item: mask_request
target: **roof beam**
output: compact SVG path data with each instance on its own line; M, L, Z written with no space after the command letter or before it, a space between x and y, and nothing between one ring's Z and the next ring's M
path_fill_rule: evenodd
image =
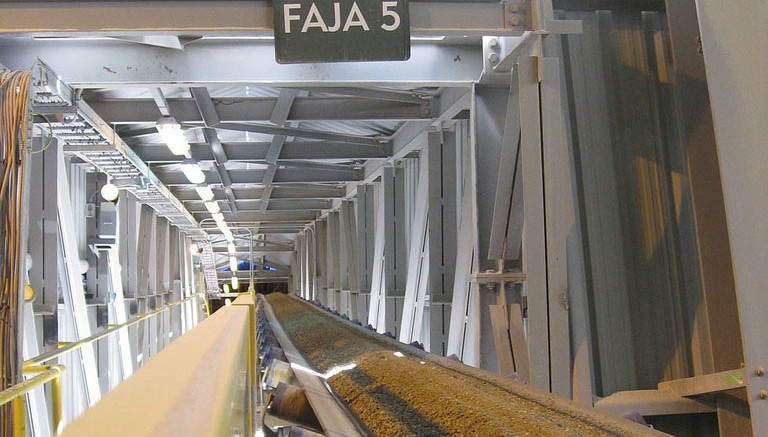
M155 121L161 117L171 116L171 112L168 101L160 88L150 88L150 92L153 98L153 102L146 102L149 104L143 109L149 113L154 115L154 111L152 111L153 105L156 110L157 108L158 116L159 117L155 117ZM151 123L153 120L147 120L147 123ZM98 110L95 110L97 114L101 114ZM111 122L105 119L106 122L112 124Z
M274 183L310 183L314 182L327 183L337 183L356 182L360 180L360 170L350 168L349 170L332 169L328 170L312 169L303 169L299 172L285 169L278 169L275 174ZM265 170L228 170L233 186L247 184L260 185L263 181ZM152 169L159 179L167 185L190 185L184 173L174 169L157 168ZM205 171L206 175L206 184L219 184L219 178L215 172Z
M230 213L224 212L227 223L236 222L271 223L278 223L282 225L286 222L308 222L316 219L319 214L315 211L251 211L247 212ZM207 219L213 223L212 215L202 213L198 215L203 220Z
M316 199L307 199L303 200L297 199L272 199L269 203L268 211L319 211L332 208L332 202L328 200ZM262 202L260 199L237 199L238 211L246 212L247 211L265 211L265 209L260 209ZM208 212L202 200L191 200L185 202L185 206L190 213L204 213Z
M374 146L366 146L331 142L315 141L286 141L282 148L280 156L283 160L346 160L384 158L389 157L389 149L386 144ZM270 143L226 143L221 145L226 155L230 161L252 162L266 162ZM179 162L181 158L172 154L164 144L139 144L131 146L143 161L149 163L170 163ZM199 144L191 144L191 153L199 161L214 161L214 155L207 145ZM77 151L71 148L65 148L65 151Z
M3 64L12 69L28 69L39 56L69 84L76 88L93 88L178 86L181 82L187 86L214 86L224 83L243 86L267 82L273 86L389 86L393 84L406 84L410 86L457 86L479 81L484 63L481 45L457 45L424 43L412 44L410 60L400 62L300 64L281 65L275 61L273 44L254 41L234 41L204 40L186 45L184 51L169 50L115 40L63 40L2 39L0 43ZM0 9L0 30L6 21L5 9ZM21 10L32 18L37 18L38 8L32 15L28 7ZM88 14L103 9L89 8ZM495 4L498 9L503 9L502 4ZM453 22L463 22L454 16ZM155 2L153 7L163 4Z
M261 202L259 207L261 211L267 211L272 190L272 185L277 169L277 162L287 138L285 135L275 135L265 157L268 167L264 175L262 183L265 187L260 198ZM274 106L270 121L273 125L287 127L298 127L298 123L287 123L288 114L297 95L297 91L291 89L283 88L280 92L279 96Z
M430 100L421 93L406 91L383 89L363 88L341 87L308 87L303 89L310 92L317 93L324 93L368 99L392 102L411 103L409 104L423 105ZM359 101L357 98L353 100Z
M310 185L291 184L287 185L275 185L272 192L272 199L277 201L284 200L288 201L303 200L330 200L344 197L345 193L345 186L341 185L337 186L329 185ZM255 201L260 198L264 188L260 187L256 188L234 188L234 192L239 202L248 202L244 199L250 199ZM195 201L199 201L199 197L193 189L185 187L174 189L174 195L183 202ZM212 186L216 200L224 200L220 190Z
M227 156L219 139L217 131L212 127L219 124L220 120L207 89L203 87L194 87L189 89L191 93L204 122L206 127L203 131L204 137L209 145L214 158L214 168L218 174L224 189L231 212L237 212L237 203L231 187L232 181L227 169L224 165L228 160Z
M384 140L377 138L359 136L316 130L251 123L220 123L217 127L224 130L229 130L243 132L248 132L272 135L281 135L295 137L338 142L363 145L374 146L380 145Z
M436 101L428 100L429 105L415 104L411 102L403 102L342 97L296 97L286 121L362 120L367 121L392 120L412 120L429 118ZM109 99L101 100L90 98L87 103L108 123L150 123L155 121L162 115L150 99ZM221 121L238 123L270 121L277 98L214 98L213 103ZM167 103L181 123L201 123L203 120L194 102L188 99L169 99Z
M166 34L211 36L232 35L273 35L273 13L270 3L266 1L235 2L191 1L156 2L145 4L138 2L116 2L83 1L79 2L35 2L34 13L26 2L0 3L0 30L9 34L31 33L37 36L58 35L80 35L84 32L106 36L135 36L156 35L161 31ZM411 35L475 35L486 34L503 35L514 34L526 29L524 21L513 26L512 16L503 3L496 1L411 1L409 6L411 30ZM530 4L523 8L530 11Z

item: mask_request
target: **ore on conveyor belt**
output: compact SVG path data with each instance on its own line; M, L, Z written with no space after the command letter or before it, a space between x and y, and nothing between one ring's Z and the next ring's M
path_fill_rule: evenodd
M511 381L434 356L401 349L393 342L325 312L300 299L280 294L270 294L267 299L283 329L291 341L317 371L325 374L332 369L355 363L356 367L337 374L328 380L329 385L372 435L385 437L396 436L622 436L663 435L636 424L579 407L565 400L518 382Z

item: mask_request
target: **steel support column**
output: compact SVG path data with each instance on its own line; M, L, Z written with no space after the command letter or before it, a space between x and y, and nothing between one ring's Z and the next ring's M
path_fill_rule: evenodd
M374 192L374 186L371 184L362 184L357 186L356 212L357 226L357 248L356 252L358 270L357 274L358 286L360 294L358 298L358 306L357 308L359 320L363 320L367 317L371 292L374 258L375 223Z
M429 255L429 301L428 305L430 333L429 338L424 338L425 348L431 352L440 355L446 355L456 261L458 223L457 222L457 204L456 200L457 184L456 151L457 131L445 131L441 134L436 132L428 134L428 170L429 210L432 212L428 221Z
M429 315L425 316L430 263L429 256L428 220L429 214L429 170L428 145L419 152L418 181L417 188L412 203L414 209L412 226L410 230L407 274L399 340L404 343L418 342L424 344L424 337L429 335Z
M358 310L359 285L357 265L359 261L356 251L357 247L357 234L354 201L345 200L341 202L340 212L340 243L341 249L344 255L341 273L343 282L342 287L348 294L348 305L344 312L352 319L359 320L361 316Z
M768 57L754 55L768 46L768 27L764 24L768 13L768 4L757 0L746 0L733 5L711 0L697 0L697 5L703 52L713 116L730 242L744 354L746 383L754 436L768 435L768 378L764 369L768 368L768 338L765 334L765 310L768 306L768 295L765 291L765 285L768 281L768 271L765 267L765 255L768 244L768 234L764 226L754 226L763 222L768 206L768 198L760 187L768 186L768 174L765 170L765 164L768 160L768 126L765 122L768 117L768 89L765 85L765 71L768 71Z
M86 302L79 262L80 257L75 238L74 218L70 200L69 185L66 175L63 152L58 148L57 169L58 182L56 185L60 243L62 249L61 256L58 260L64 306L63 316L60 320L60 328L63 324L71 337L60 336L60 340L77 340L88 337L92 334ZM101 392L98 380L98 373L94 346L90 345L79 349L80 365L69 367L81 369L77 377L83 384L85 407L95 404L101 397ZM79 414L78 407L72 404L69 419L75 414Z
M380 206L384 212L384 266L385 286L384 290L385 302L384 312L385 316L383 326L377 326L377 329L383 332L389 332L397 338L402 317L403 304L407 274L407 258L406 249L404 188L404 171L402 167L386 167L382 176L383 202Z
M521 152L523 179L524 226L522 266L526 276L524 292L528 300L528 342L531 376L530 384L548 391L551 390L550 371L550 339L548 333L549 319L547 310L549 303L547 287L544 196L544 184L542 172L542 151L538 59L533 57L521 57L518 65L520 102L521 132Z

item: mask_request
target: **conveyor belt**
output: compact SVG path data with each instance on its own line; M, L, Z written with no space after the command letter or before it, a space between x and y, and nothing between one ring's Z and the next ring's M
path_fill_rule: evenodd
M344 405L371 434L379 436L512 435L558 436L634 436L663 434L626 420L580 406L570 401L509 379L418 350L348 322L298 298L273 293L266 298L273 316L271 323L280 333L278 340L282 346L301 354L302 366L310 366L323 375L339 368L347 369L330 377L327 384L338 396ZM296 359L294 353L286 353L290 362ZM315 410L322 421L323 412Z

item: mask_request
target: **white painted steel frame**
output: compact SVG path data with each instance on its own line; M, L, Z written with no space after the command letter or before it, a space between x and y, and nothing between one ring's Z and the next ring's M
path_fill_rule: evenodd
M80 257L76 244L74 223L70 200L69 185L65 168L63 152L58 150L58 167L57 200L60 240L62 250L59 265L60 284L64 303L62 313L64 317L59 323L67 326L72 340L78 340L91 336L92 334L79 263ZM101 397L101 390L99 385L95 349L95 345L86 345L78 351L81 358L79 366L69 366L73 373L77 373L82 378L86 404L88 406L95 404ZM70 386L69 391L78 388ZM66 340L61 335L60 340ZM65 387L65 393L69 390Z
M182 83L196 86L241 85L268 83L274 86L389 86L400 84L423 86L442 86L465 85L479 80L482 70L482 49L471 45L414 44L409 61L402 62L299 64L284 65L275 63L273 44L256 41L202 41L187 45L183 52L113 40L78 40L66 42L21 40L11 42L0 40L0 51L3 61L12 67L29 68L37 57L44 60L74 88L124 87L128 86L157 87ZM148 63L147 59L161 59L161 62ZM85 59L81 53L89 53Z
M429 207L428 190L429 186L428 167L429 163L428 154L428 147L424 147L419 153L419 170L417 190L413 202L414 216L409 238L410 244L408 258L408 264L404 303L399 336L399 340L404 343L418 342L423 344L424 322L429 322L429 318L424 319L429 273L429 250L428 227Z
M530 384L548 391L551 389L550 373L549 330L546 262L544 194L544 184L542 172L542 153L538 57L521 57L518 64L521 128L521 153L523 177L524 227L523 244L523 271L527 274L524 289L528 304L528 342L531 377Z
M451 313L447 348L446 355L454 355L467 365L479 366L479 295L478 284L471 282L471 276L477 267L477 250L476 209L474 183L474 159L463 160L463 182L461 191L460 216L458 230L454 285L451 304ZM469 147L465 145L456 148L464 155Z
M768 117L768 88L765 81L765 73L768 69L768 57L763 55L768 44L768 3L758 0L746 0L736 3L725 3L712 0L696 0L718 151L734 271L746 369L746 383L754 436L768 435L768 375L757 370L768 368L768 341L765 325L768 294L765 290L768 274L765 264L768 245L768 228L764 225L768 202L764 187L768 186L768 172L764 169L768 158L768 125L765 121Z
M174 49L182 49L183 42L173 35L184 35L246 37L271 37L273 33L273 12L270 3L266 1L167 1L149 6L138 3L111 2L105 6L102 2L85 1L74 3L54 2L44 3L35 8L35 14L29 14L29 6L21 2L5 2L0 5L0 29L8 35L31 34L38 36L68 35L123 36L128 40ZM526 12L532 8L529 0L519 6L520 12L506 8L504 3L466 1L414 1L409 4L411 34L415 36L453 35L457 36L495 34L519 34L525 27Z

